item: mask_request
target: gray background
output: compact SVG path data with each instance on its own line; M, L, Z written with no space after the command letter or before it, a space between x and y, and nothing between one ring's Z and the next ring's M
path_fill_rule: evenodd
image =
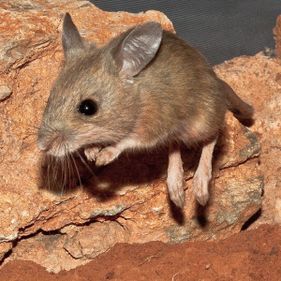
M139 12L152 9L162 11L170 18L173 23L178 35L186 40L188 43L197 48L205 55L211 64L216 64L236 56L243 55L252 55L262 50L266 47L274 48L274 43L272 30L275 25L277 15L281 14L281 0L189 0L163 1L165 0L136 1L114 0L115 1L99 0L92 0L90 1L103 10L112 11L118 11Z

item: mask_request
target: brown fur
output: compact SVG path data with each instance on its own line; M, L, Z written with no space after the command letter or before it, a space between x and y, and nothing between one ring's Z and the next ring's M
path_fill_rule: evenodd
M152 143L164 142L172 139L179 139L189 144L200 142L217 133L223 121L226 108L225 95L220 86L220 82L216 77L211 68L200 54L172 33L164 31L161 46L155 58L139 75L134 78L134 83L125 85L118 75L118 71L111 56L110 52L116 44L116 39L101 49L90 47L85 53L73 58L69 63L67 60L53 88L43 118L44 122L39 135L45 134L44 123L58 130L63 130L71 140L79 143L75 147L96 143L100 144L117 142L131 133L135 134L144 145L148 146ZM98 101L99 113L91 118L82 116L76 111L79 101L91 97ZM91 133L88 137L87 132Z
M189 145L200 143L215 138L223 123L226 110L229 109L241 117L249 118L252 114L252 108L241 100L226 83L218 79L216 75L200 53L172 33L163 30L161 45L158 50L154 49L155 55L149 63L145 62L138 74L131 77L125 75L127 70L120 63L124 55L121 51L122 43L135 28L128 31L115 38L102 48L97 48L93 45L85 47L75 26L71 26L66 26L70 33L69 40L76 37L77 48L72 48L71 52L67 52L68 39L67 34L63 34L66 61L52 90L44 113L42 125L40 129L38 141L40 148L55 156L63 156L80 148L91 145L98 146L119 145L118 149L114 148L107 149L101 158L97 161L101 164L105 164L114 159L125 149L146 148L164 143L183 142ZM91 98L98 103L98 112L93 116L83 116L77 109L81 101ZM159 27L154 23L155 33L159 37ZM91 159L96 159L94 154ZM151 37L153 41L153 31Z

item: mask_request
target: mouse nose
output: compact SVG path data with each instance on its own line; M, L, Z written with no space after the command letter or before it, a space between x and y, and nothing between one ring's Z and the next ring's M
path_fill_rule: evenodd
M52 145L52 143L56 140L53 137L49 136L40 135L39 137L38 135L37 145L40 150L44 152L48 152L51 149Z
M37 145L38 148L42 151L47 151L47 147L46 136L42 133L42 129L40 128L38 132Z
M47 119L43 119L43 120L37 134L37 145L40 150L43 151L47 152L49 150L52 143L57 137L59 135L63 133L63 131L60 127L58 122L58 125L57 122L51 122Z
M42 151L46 152L47 151L47 147L45 143L40 139L38 139L37 144L38 148Z
M47 152L53 148L60 145L65 143L66 142L66 138L64 132L65 131L57 130L45 130L43 126L39 129L37 143L38 148L42 151Z
M51 135L40 137L38 139L38 146L41 151L43 151L48 154L57 157L61 157L65 156L66 152L67 154L69 149L69 145L65 136L65 135L60 132L55 132Z

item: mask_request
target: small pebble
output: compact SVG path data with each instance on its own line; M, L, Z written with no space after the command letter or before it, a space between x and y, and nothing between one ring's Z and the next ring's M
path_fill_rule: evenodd
M2 101L8 97L12 94L12 91L8 86L4 85L0 85L0 101Z
M205 264L205 270L209 270L211 266L211 264L207 264L206 266Z
M269 48L270 47L265 47L263 51L264 55L269 57L272 58L276 56L275 49Z

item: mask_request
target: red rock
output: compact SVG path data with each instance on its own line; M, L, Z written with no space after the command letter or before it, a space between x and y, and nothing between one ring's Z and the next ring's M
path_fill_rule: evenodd
M266 223L280 223L281 219L281 182L280 178L281 164L281 113L280 109L281 99L280 93L281 85L278 77L281 72L280 60L265 56L260 53L252 57L239 57L216 67L217 73L224 79L231 84L238 94L245 99L253 103L255 108L255 124L251 127L251 131L255 131L261 143L262 149L258 165L264 177L264 195L262 207L262 213L257 224Z
M61 19L66 11L70 12L82 35L100 45L131 26L149 20L158 20L166 29L173 30L173 26L166 16L159 12L153 11L137 14L104 12L85 1L45 1L39 0L26 2L12 0L0 3L0 18L2 25L0 29L0 81L13 88L13 94L0 103L1 132L0 149L0 210L0 252L2 257L11 247L11 242L17 242L8 260L17 258L36 261L53 271L72 268L85 262L119 242L140 243L155 240L167 242L178 242L186 240L222 238L238 232L247 220L260 209L263 185L257 156L260 150L258 139L254 133L242 126L229 114L227 118L227 124L219 146L215 163L216 170L211 191L212 195L208 207L204 210L197 207L190 189L192 173L190 168L197 159L194 152L185 150L186 180L186 205L183 216L173 213L167 201L167 194L165 180L166 152L161 151L124 157L108 166L98 173L100 189L110 189L112 196L98 196L100 193L90 185L84 190L80 189L61 195L55 195L45 189L48 184L41 179L41 160L42 156L36 146L36 132L52 83L56 77L62 60L60 37ZM260 101L275 93L276 62L265 57L258 56L250 58L239 58L216 68L217 72L235 88L239 95L257 106L257 116L265 109L260 105ZM272 113L271 119L262 114L254 129L263 134L262 139L266 143L266 126L271 125L277 130L279 124L271 122L276 116ZM268 105L274 108L277 104L268 99ZM254 89L258 89L259 99L254 96ZM262 95L264 87L272 92ZM265 86L263 75L268 79ZM265 157L266 162L271 157Z
M281 16L280 14L277 18L275 27L274 27L273 31L275 38L275 46L276 56L280 58L281 58Z

